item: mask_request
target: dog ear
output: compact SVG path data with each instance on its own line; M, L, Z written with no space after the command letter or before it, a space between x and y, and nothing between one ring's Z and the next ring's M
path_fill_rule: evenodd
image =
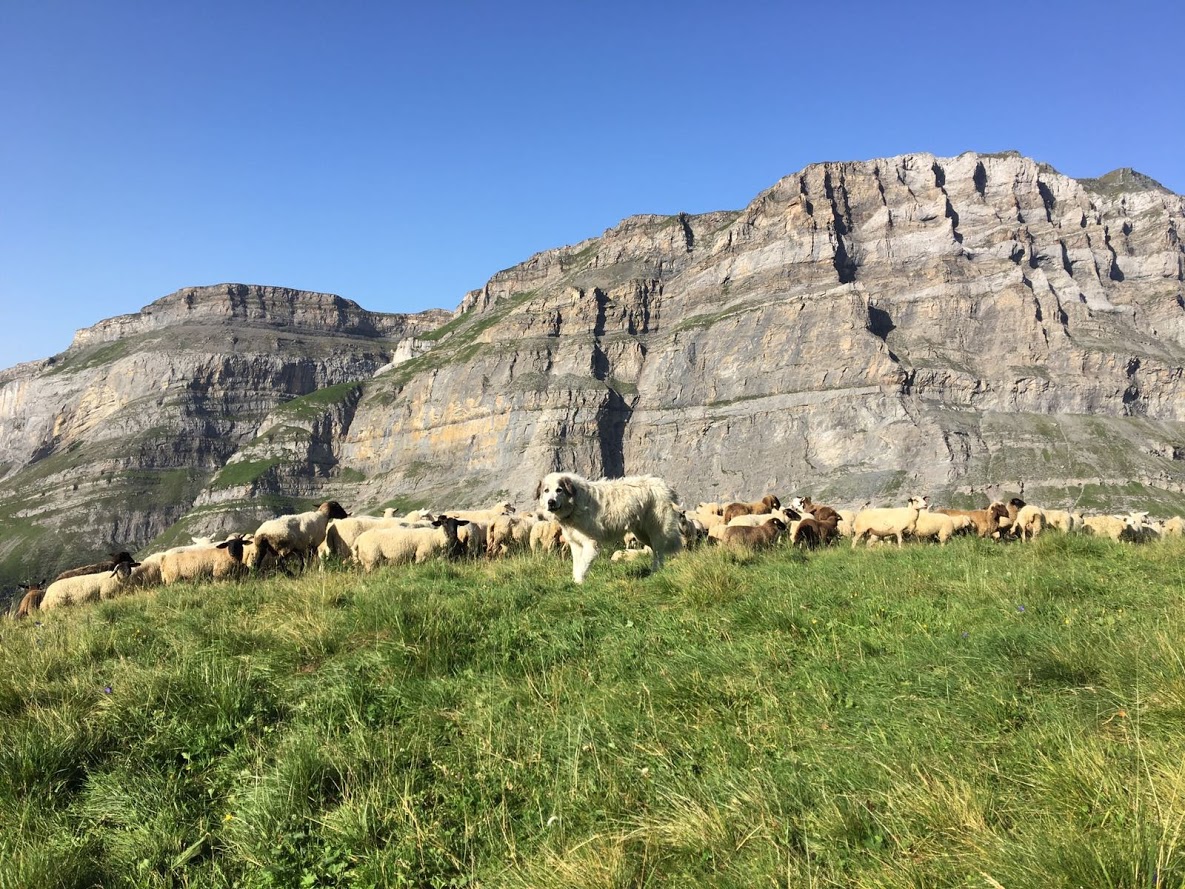
M541 497L543 489L543 483L541 479L537 486L534 497L536 501Z
M576 486L573 480L567 476L561 476L558 483L559 488L564 491L569 498L573 498L576 493Z

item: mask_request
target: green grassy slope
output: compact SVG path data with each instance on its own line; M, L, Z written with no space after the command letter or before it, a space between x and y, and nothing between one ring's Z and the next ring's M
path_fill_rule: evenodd
M429 565L362 575L343 570L234 584L174 587L0 627L6 662L0 693L0 887L365 886L609 887L623 886L1170 886L1185 882L1182 830L1185 818L1185 541L1136 546L1048 535L1029 547L962 540L946 546L737 556L713 550L681 555L656 575L598 560L583 588L572 585L568 563L519 556L489 565Z

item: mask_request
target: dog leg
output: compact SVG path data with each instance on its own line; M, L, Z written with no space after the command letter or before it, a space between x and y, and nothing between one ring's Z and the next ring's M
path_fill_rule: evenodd
M596 542L590 539L585 539L579 543L579 554L573 549L573 578L576 583L582 583L588 569L598 552ZM576 546L574 541L572 546Z

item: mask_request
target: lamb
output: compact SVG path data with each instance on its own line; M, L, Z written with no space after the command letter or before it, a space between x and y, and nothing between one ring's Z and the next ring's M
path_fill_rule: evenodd
M255 552L252 557L250 567L256 570L267 556L274 555L278 562L292 555L299 555L302 568L316 551L324 539L329 519L347 519L348 515L337 501L324 501L317 510L277 518L264 522L254 533Z
M94 602L115 597L127 581L132 571L140 563L120 561L111 572L81 575L54 581L46 590L41 602L41 610L48 611L54 608Z
M762 549L774 546L787 530L787 525L779 518L771 517L764 524L757 526L749 526L741 525L725 527L720 540L722 545L734 548Z
M488 522L479 520L459 518L456 513L447 513L449 517L464 523L458 527L458 537L464 548L464 554L474 558L488 553Z
M440 554L452 560L465 555L464 546L458 536L458 528L468 522L447 516L440 516L433 520L433 528L386 527L369 529L358 537L353 548L353 557L368 573L381 563L404 564L413 561L418 564Z
M760 501L750 502L731 502L725 506L722 513L725 522L727 523L737 516L758 513L771 513L782 506L779 499L774 494L767 494Z
M235 537L214 545L165 552L160 562L160 574L162 582L167 585L182 581L205 579L219 580L244 576L248 569L246 563L252 558L249 549L254 544L245 544L242 538Z
M914 530L920 512L928 506L928 497L910 497L906 507L900 508L882 508L861 510L856 516L853 529L852 548L854 549L866 535L869 539L896 536L899 548L903 545L904 536Z

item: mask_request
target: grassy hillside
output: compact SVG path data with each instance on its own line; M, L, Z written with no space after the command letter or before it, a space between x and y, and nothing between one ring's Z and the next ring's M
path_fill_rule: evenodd
M1137 547L1049 535L1030 547L963 540L948 546L737 557L714 550L682 555L656 575L599 560L584 587L573 586L567 563L521 557L489 565L432 565L362 576L345 570L216 586L180 586L0 627L6 663L0 694L0 887L374 887L1177 886L1185 882L1185 661L1185 542Z

